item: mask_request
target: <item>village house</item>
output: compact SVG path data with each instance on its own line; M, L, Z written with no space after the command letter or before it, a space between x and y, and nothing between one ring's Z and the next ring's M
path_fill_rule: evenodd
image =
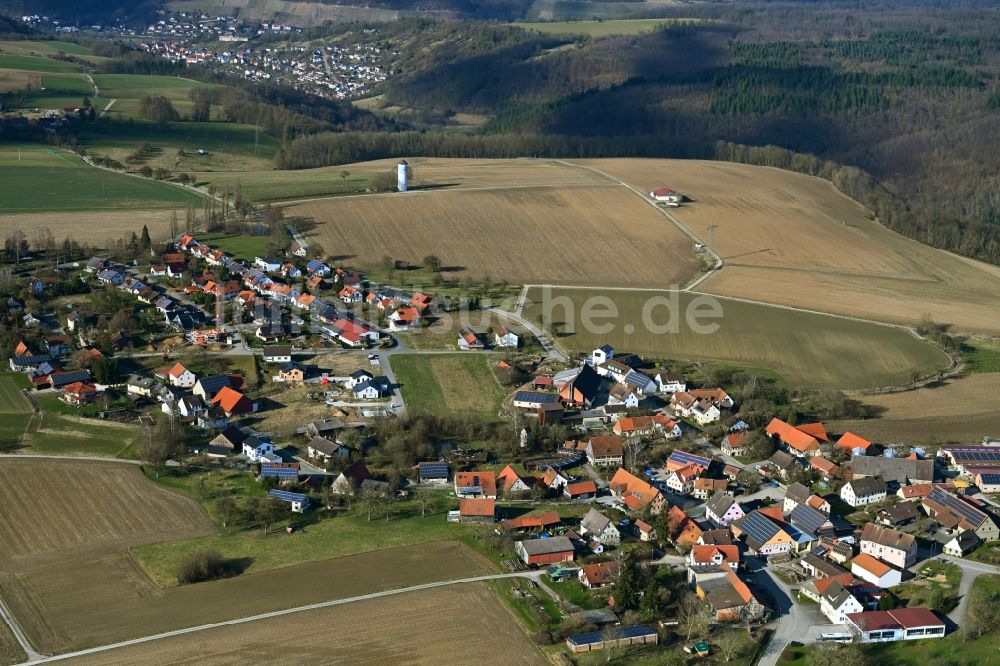
M608 404L617 405L622 405L627 409L634 409L638 408L640 401L638 394L625 384L615 384L608 393Z
M560 389L560 397L565 404L572 407L589 408L593 405L598 396L602 380L590 365L584 365L574 371L573 375L567 379Z
M747 433L744 431L727 434L723 439L720 447L723 453L734 457L747 455L749 451L746 445Z
M811 494L810 490L800 483L796 482L791 484L786 488L785 495L783 499L782 512L789 513L795 509L798 505L806 503Z
M636 511L649 507L651 513L658 514L665 508L666 502L660 491L632 474L623 468L619 468L608 485L613 495L621 499L629 510Z
M466 497L459 500L459 513L458 521L464 523L484 523L491 524L495 522L495 499L487 498L472 498Z
M305 380L305 368L300 364L293 361L290 361L283 364L279 369L277 380L283 382L301 382Z
M225 414L229 418L236 416L240 416L256 412L258 407L257 403L238 391L227 386L220 389L210 401L211 406L218 406Z
M865 608L861 602L853 595L849 589L837 582L832 582L820 596L820 610L832 624L846 624L848 614L864 612Z
M862 456L867 455L868 449L872 446L872 442L846 431L835 443L835 447L843 450L854 456Z
M561 519L558 513L554 511L548 511L538 514L521 516L511 519L502 521L499 527L499 531L507 531L517 533L522 533L539 532L550 529L557 526L561 523Z
M714 577L698 582L696 589L697 596L708 603L717 621L724 622L738 622L745 617L763 617L766 611L763 605L757 600L744 582L733 571L728 571L724 576Z
M587 443L586 448L587 459L592 465L603 466L621 466L623 462L624 451L621 436L592 436Z
M974 506L969 502L952 494L941 488L935 486L922 501L922 505L926 513L937 521L946 532L954 534L971 531L982 541L993 541L1000 540L1000 529L994 519L987 513Z
M704 534L703 530L699 526L695 521L685 514L681 508L677 506L672 506L668 509L667 522L670 532L669 537L671 542L678 546L692 546L698 542Z
M597 563L585 564L579 569L578 576L581 583L590 590L598 589L614 585L618 578L619 570L619 566L617 560Z
M885 563L866 553L860 553L851 560L851 574L884 589L888 589L901 583L901 572Z
M93 403L99 394L98 390L94 384L85 382L73 382L63 387L61 392L60 399L70 405L78 407Z
M735 545L696 545L692 546L685 559L687 565L689 569L717 567L725 567L735 572L738 568L740 563L739 547Z
M555 394L536 391L516 391L512 405L516 408L535 411L540 410L549 405L557 405L559 402L559 396Z
M721 411L718 404L709 399L695 397L692 392L678 392L671 395L670 405L674 412L684 418L689 418L701 425L706 425L717 422L721 419Z
M943 545L942 553L953 557L962 558L969 553L976 549L981 542L974 532L968 531L957 534L949 541Z
M616 434L629 439L639 439L640 437L652 435L659 429L657 423L652 416L639 416L637 417L626 417L622 418L615 423L613 430Z
M633 522L633 530L635 534L640 541L647 542L655 540L657 536L656 530L650 525L644 521L638 519Z
M703 470L699 465L689 464L670 473L666 479L665 484L668 490L673 493L683 495L689 494L693 491L695 482Z
M460 497L483 497L496 500L497 494L496 478L494 472L487 470L486 471L456 472L454 479L454 487L456 495Z
M579 499L590 499L597 496L598 489L595 482L590 480L579 481L566 483L563 487L563 494L570 499L576 500Z
M307 445L307 454L310 458L319 460L325 463L335 458L339 458L344 459L349 457L351 452L349 448L321 436L317 435L311 439Z
M447 485L449 481L449 467L447 462L420 462L418 465L418 479L421 484Z
M274 453L274 447L273 443L259 435L251 434L242 441L242 452L250 462L281 462L281 458Z
M899 608L888 611L865 611L847 615L847 621L862 643L887 642L902 640L915 640L929 638L940 638L945 635L946 625L930 609L919 607L912 608Z
M565 536L557 536L546 539L528 539L516 542L515 549L522 561L529 566L542 566L572 561L574 556L574 548L570 539Z
M186 369L181 363L177 363L165 372L166 379L170 385L182 388L192 388L195 384L197 379L194 373Z
M229 375L221 374L216 374L203 377L197 380L192 390L193 394L199 396L207 402L210 402L221 389L228 387L232 388L232 381Z
M766 434L779 445L785 448L790 454L800 457L810 457L819 455L820 443L816 437L777 418L773 418L765 430Z
M621 535L619 530L612 520L595 509L591 508L581 521L580 528L580 534L590 539L596 540L601 544L607 546L616 546L620 544L621 540Z
M513 494L530 491L531 488L528 481L523 478L508 464L497 476L496 479L504 495L508 497Z
M717 492L724 491L728 488L728 481L724 479L715 479L704 477L700 477L695 479L693 488L691 493L695 498L706 500L712 496Z
M766 556L790 553L796 542L788 532L758 509L747 514L742 518L735 521L731 524L734 534L738 537L745 535L747 548L751 554Z
M508 348L515 349L519 347L520 341L518 334L503 325L499 325L494 331L494 343L497 348Z
M265 346L263 349L263 359L265 363L272 364L284 364L292 361L291 347L288 345L276 345L274 346Z
M892 506L887 507L879 511L876 517L878 523L891 527L904 526L915 522L921 515L918 502L905 501Z
M934 479L934 460L912 460L904 458L888 458L880 456L858 456L849 462L852 478L879 477L888 483L903 485L932 483Z
M917 542L913 535L899 532L890 528L867 523L860 534L860 549L862 553L866 553L901 569L908 568L917 562Z
M341 495L353 495L356 490L360 489L365 482L373 480L373 476L365 464L363 460L358 460L347 467L336 478L331 485L332 492Z
M457 342L458 348L465 351L477 351L486 349L486 343L481 334L467 327L461 329Z
M809 460L810 464L810 468L820 475L821 478L827 481L836 476L840 473L840 467L828 459L818 455Z
M852 507L858 507L882 501L886 498L887 490L885 482L880 477L866 477L852 480L842 486L840 493L841 499Z
M706 503L705 517L714 525L720 527L724 527L737 520L743 517L745 513L740 505L733 496L721 489L716 491Z

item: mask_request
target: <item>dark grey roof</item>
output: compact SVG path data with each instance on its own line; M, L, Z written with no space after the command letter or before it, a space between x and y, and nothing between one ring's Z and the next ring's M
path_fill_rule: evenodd
M855 456L850 463L852 473L856 475L871 476L879 476L888 482L893 482L902 484L908 481L934 481L934 460L908 460L904 458L891 458L871 456Z
M220 374L202 377L198 382L208 397L211 398L223 388L230 386L230 379L228 375Z
M789 516L789 522L799 529L813 536L815 536L823 525L828 522L829 518L823 513L803 503L799 503Z
M718 517L722 517L736 501L734 497L728 493L722 490L717 490L706 503L706 509Z
M880 512L884 514L889 521L894 524L918 518L920 515L917 502L907 501L909 502L901 502L893 506L887 508Z
M50 382L53 388L59 388L75 382L86 382L91 380L91 374L89 370L82 370L53 373L49 375Z
M326 438L318 436L311 439L308 445L308 447L329 456L334 455L341 447L337 444Z
M783 451L776 451L768 461L775 465L780 469L784 470L794 464L794 457Z
M807 487L800 483L796 482L788 486L785 497L792 499L801 504L805 502L811 494L811 492Z
M593 534L599 534L603 532L611 522L609 518L592 507L581 521L581 527L587 532Z
M533 391L519 391L515 393L514 401L519 402L527 402L543 404L558 402L559 396L555 394Z
M290 345L274 345L272 346L265 346L263 349L263 354L265 357L274 356L291 356L291 349Z
M421 479L447 479L449 474L449 465L445 462L422 462L418 464Z
M810 552L803 557L803 563L812 566L821 575L818 577L831 577L842 574L847 573L847 570L830 561L824 559L814 553Z
M866 477L859 479L854 479L848 483L852 487L855 497L859 497L871 495L886 491L886 485L884 480L879 477Z
M601 378L590 365L584 365L574 379L570 383L572 388L580 392L586 402L591 402L596 398L601 382Z
M833 582L822 595L830 604L834 609L839 608L853 596L851 593L838 582Z
M757 511L753 511L735 522L736 526L747 535L748 542L755 550L769 541L780 529L773 521Z
M572 552L574 549L571 541L566 536L556 536L558 537L531 539L525 540L520 542L522 549L529 555L538 555L551 554L561 552Z

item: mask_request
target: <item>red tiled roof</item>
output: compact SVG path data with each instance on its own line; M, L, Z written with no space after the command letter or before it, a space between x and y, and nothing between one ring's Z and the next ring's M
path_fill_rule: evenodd
M865 450L873 443L852 433L846 432L840 437L836 443L836 446L849 450L849 451L858 448Z
M486 498L464 498L460 500L460 515L472 517L491 517L495 515L495 500Z
M800 430L775 417L766 428L766 433L770 436L776 436L786 445L800 452L814 451L819 448L819 443L815 437Z
M852 566L856 564L871 573L880 577L892 570L892 568L886 564L866 553L860 553L851 560Z

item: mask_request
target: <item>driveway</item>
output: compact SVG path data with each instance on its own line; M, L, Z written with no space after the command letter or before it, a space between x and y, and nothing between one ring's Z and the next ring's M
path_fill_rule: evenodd
M775 632L759 662L759 666L775 666L782 652L791 641L803 641L809 627L818 623L811 613L804 611L805 607L794 602L795 594L786 584L775 577L764 567L760 567L749 576L756 588L767 591L773 600L775 606L776 621ZM817 606L814 614L822 618ZM821 619L819 623L824 623L826 619Z

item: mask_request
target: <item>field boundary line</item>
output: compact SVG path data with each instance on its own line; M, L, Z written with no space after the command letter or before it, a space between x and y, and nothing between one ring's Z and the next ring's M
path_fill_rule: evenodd
M35 650L26 637L18 624L2 599L0 599L0 617L9 628L30 662L34 660L43 659L46 657Z
M15 453L0 453L0 460L5 459L35 459L58 460L71 460L95 462L106 462L121 463L142 466L142 461L136 460L98 456L60 455L51 454Z
M715 261L715 265L696 276L682 289L686 292L693 289L723 266L723 260L709 245L705 243L690 229L669 212L635 187L625 181L597 168L562 160L556 160L557 162L568 166L586 170L596 173L621 186L626 188L667 219L695 243L703 246Z
M319 609L413 592L460 584L483 582L497 579L516 578L539 579L542 571L486 575L434 582L355 596L251 615L224 621L193 626L152 635L61 654L49 656L38 655L32 651L35 656L22 663L22 666L60 661L104 652L116 649L228 626L232 626Z

